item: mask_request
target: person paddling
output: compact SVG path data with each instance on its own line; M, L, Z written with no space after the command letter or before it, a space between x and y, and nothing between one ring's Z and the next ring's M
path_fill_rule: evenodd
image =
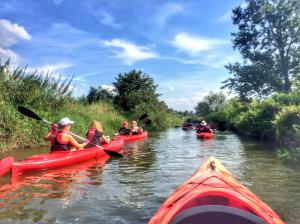
M119 129L117 134L115 135L131 135L130 129L129 128L129 124L127 120L124 120L122 123L122 127Z
M90 123L92 124L90 124L86 134L87 139L94 144L101 145L101 143L110 143L110 139L109 136L104 136L103 133L103 129L101 123L98 121L95 120Z
M63 118L59 121L58 126L59 130L56 135L53 142L53 146L51 147L51 151L71 151L81 149L89 143L89 140L87 140L83 143L79 143L67 132L70 130L71 126L71 124L74 124L74 121L72 121L68 118Z
M138 125L136 121L132 121L131 126L131 127L130 131L132 135L136 135L142 132L143 132L143 130L140 126L139 128Z
M212 130L208 127L206 122L203 120L203 122L202 120L200 124L197 128L197 132L203 132L212 133Z
M50 128L48 133L45 134L44 139L46 141L50 141L51 147L51 152L52 150L52 149L54 146L56 136L58 132L58 124L54 123L52 125L51 123L51 128Z

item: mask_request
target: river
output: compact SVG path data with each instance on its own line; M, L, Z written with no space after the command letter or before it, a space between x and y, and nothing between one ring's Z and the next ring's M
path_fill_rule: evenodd
M10 185L8 174L0 179L0 223L67 223L94 223L109 224L113 223L132 224L146 223L165 199L184 181L190 176L207 157L214 156L220 160L240 181L276 211L287 224L300 224L300 166L287 164L278 159L276 152L270 144L263 144L247 140L242 140L235 134L228 132L217 134L213 140L202 141L197 139L193 131L184 132L179 128L173 128L162 132L153 134L146 141L127 144L125 148L126 156L120 159L110 159L104 162L90 161L72 166L59 169L30 173L12 179ZM47 149L14 151L13 156L17 159L21 159L27 156L48 151Z

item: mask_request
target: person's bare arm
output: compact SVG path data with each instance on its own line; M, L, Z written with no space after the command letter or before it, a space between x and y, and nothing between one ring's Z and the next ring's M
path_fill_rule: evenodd
M44 135L44 140L46 141L50 141L50 139L51 131L50 131Z
M70 135L68 135L68 138L71 145L72 146L78 149L80 149L87 145L87 143L83 142L85 143L79 143Z
M106 141L104 142L108 144L109 142L110 144L110 140L109 136L104 136L103 134L102 139L102 140Z

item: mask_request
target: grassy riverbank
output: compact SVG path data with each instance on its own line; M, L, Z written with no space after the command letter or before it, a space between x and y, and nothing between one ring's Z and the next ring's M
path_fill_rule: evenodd
M106 134L113 134L119 127L122 120L127 119L138 119L141 114L148 113L150 118L153 122L149 129L162 129L180 123L181 119L178 115L165 109L163 110L155 109L145 104L136 106L134 110L125 112L111 102L100 101L92 104L77 99L72 96L72 80L58 80L44 73L30 72L23 68L19 68L10 73L5 70L6 66L0 66L0 140L0 153L13 149L36 146L46 143L43 140L43 136L49 127L43 123L25 117L17 111L17 106L22 105L31 109L50 122L56 122L63 117L68 117L75 121L73 131L83 136L87 127L92 120L98 120L102 122Z

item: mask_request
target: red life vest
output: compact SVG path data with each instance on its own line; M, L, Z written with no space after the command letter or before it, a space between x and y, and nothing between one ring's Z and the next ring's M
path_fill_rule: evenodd
M55 130L51 130L51 133L49 139L50 137L50 142L52 148L55 144L55 139L58 133L59 132Z
M51 151L70 151L71 149L71 144L69 142L61 141L60 138L63 133L66 133L63 131L59 131L54 139L54 144L52 148L51 146Z
M90 141L94 140L94 136L96 132L96 128L89 128L86 135L87 139Z

